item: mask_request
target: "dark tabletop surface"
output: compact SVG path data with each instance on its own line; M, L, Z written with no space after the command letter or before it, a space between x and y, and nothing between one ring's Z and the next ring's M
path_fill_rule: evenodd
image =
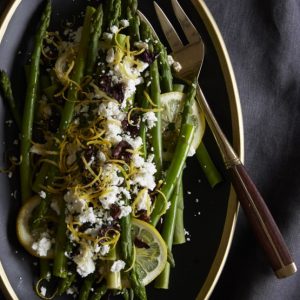
M296 264L300 262L300 150L300 15L300 0L228 0L224 1L216 0L205 0L218 25L225 41L232 63L238 86L243 114L245 137L245 165L268 205L294 257ZM251 232L242 211L240 211L237 226L232 245L224 270L216 287L211 297L212 300L251 300L287 300L300 299L300 291L299 287L300 275L296 274L286 279L277 280L268 265ZM0 13L8 2L8 0L0 0ZM0 293L0 299L4 298Z

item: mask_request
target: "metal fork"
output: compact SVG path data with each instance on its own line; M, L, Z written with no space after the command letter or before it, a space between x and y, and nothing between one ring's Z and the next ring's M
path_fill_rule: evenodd
M205 115L208 124L213 134L218 145L223 158L224 163L230 175L233 187L256 236L261 245L264 250L277 277L281 278L289 276L296 272L297 268L291 256L283 238L275 222L262 197L249 176L243 165L223 133L211 110L198 83L197 90L197 99L199 104ZM171 23L163 11L155 1L154 3L155 9L162 29L169 44L173 52L172 55L176 61L180 62L182 69L178 75L185 79L198 78L204 58L204 44L199 33L179 4L177 0L171 0L174 12L176 17L179 22L188 41L188 45L184 45Z

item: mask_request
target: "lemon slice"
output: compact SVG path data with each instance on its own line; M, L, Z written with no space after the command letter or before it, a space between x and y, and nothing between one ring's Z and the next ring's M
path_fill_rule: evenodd
M48 252L47 250L47 255L43 256L40 256L37 251L32 248L32 246L35 241L35 240L30 230L29 223L31 217L34 210L39 204L41 200L39 196L35 196L31 197L21 208L17 217L16 227L17 235L18 239L21 244L31 255L48 259L53 258L53 251L51 248Z
M162 122L162 130L165 134L166 139L165 144L170 145L170 147L164 150L164 158L168 160L168 157L173 153L171 148L174 141L174 135L168 131L169 124L174 124L173 132L179 131L181 123L181 114L183 109L185 94L181 92L170 92L161 94L161 105L163 109L161 114ZM190 147L196 150L200 144L205 130L205 118L203 113L200 108L198 103L195 101L192 107L192 121L196 127L193 141Z
M133 219L132 224L133 238L139 240L145 247L136 247L136 259L135 263L137 271L139 274L142 281L143 285L147 285L157 277L163 270L166 264L167 260L167 249L166 245L159 232L150 224L143 221L137 219Z

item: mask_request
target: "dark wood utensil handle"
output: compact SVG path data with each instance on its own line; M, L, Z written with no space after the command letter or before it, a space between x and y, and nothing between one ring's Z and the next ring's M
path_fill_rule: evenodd
M231 176L232 182L238 198L259 242L266 253L268 258L275 273L278 278L281 278L289 276L293 274L298 270L291 256L284 240L269 210L262 197L249 176L243 164L238 164L229 167L228 170Z

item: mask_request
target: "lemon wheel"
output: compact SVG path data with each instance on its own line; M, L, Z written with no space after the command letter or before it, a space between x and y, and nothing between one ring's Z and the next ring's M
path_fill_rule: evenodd
M181 92L170 92L161 94L161 105L163 110L161 114L162 122L162 131L167 133L169 124L173 124L175 128L172 129L178 132L180 128L181 122L181 118L180 118L183 108L185 98L185 94ZM195 132L193 141L190 147L196 150L200 144L205 131L205 118L203 113L201 110L197 101L195 101L192 107L192 121L195 126ZM164 154L164 158L168 159L172 150L166 149ZM171 144L174 139L173 135L169 136L170 142L165 144Z
M19 241L24 248L32 255L37 257L41 257L38 253L37 251L32 248L32 246L35 241L35 240L31 232L29 224L30 220L31 217L34 210L39 204L41 200L39 196L35 196L31 197L21 208L17 217L16 227L17 235ZM53 258L53 251L51 248L47 253L47 255L42 257L48 259Z
M133 219L132 224L133 238L139 241L142 246L140 247L136 247L136 258L135 265L138 272L141 278L143 285L147 285L152 281L162 272L165 267L167 260L167 249L166 245L159 232L150 224L143 221L137 219Z

